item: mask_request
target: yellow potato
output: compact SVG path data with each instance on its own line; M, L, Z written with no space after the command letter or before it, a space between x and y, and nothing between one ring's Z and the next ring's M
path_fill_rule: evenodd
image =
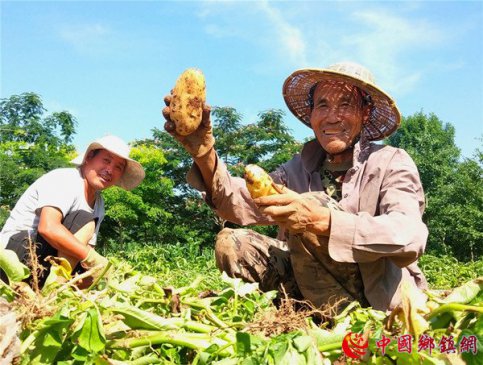
M189 68L180 75L174 87L170 104L170 118L175 124L177 133L184 136L191 134L197 129L202 119L202 109L206 99L206 88L204 75L199 69Z
M246 183L247 188L251 195L253 199L264 196L279 194L280 191L277 189L272 179L262 168L254 164L250 164L245 167L245 172L244 176Z

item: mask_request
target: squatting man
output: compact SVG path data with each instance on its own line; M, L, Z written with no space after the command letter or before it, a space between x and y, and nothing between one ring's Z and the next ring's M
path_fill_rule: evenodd
M51 256L65 258L76 271L81 272L96 267L90 281L98 275L107 264L107 259L96 251L95 247L100 225L105 214L104 201L101 195L101 191L116 185L127 190L131 190L140 184L144 178L145 173L141 165L129 157L130 147L118 137L108 135L90 143L85 152L72 161L78 167L72 168L60 168L49 172L37 179L22 195L15 206L0 233L0 247L14 251L23 263L28 264L31 260L28 248L29 240L35 243L38 263L46 269L40 272L38 283L42 286L46 279L51 265L45 258ZM5 273L1 272L3 281L7 280ZM87 279L84 285L89 285Z
M247 229L223 229L217 236L215 250L216 262L219 269L248 282L258 282L262 290L284 289L291 297L308 300L318 307L339 303L341 307L354 300L380 310L391 310L401 302L401 285L404 281L414 288L426 289L427 283L416 261L424 251L428 233L422 219L425 203L423 190L417 168L408 154L402 149L374 143L394 133L400 124L400 113L393 99L376 84L370 71L358 64L343 62L321 69L302 69L291 74L283 83L283 96L288 108L300 122L312 129L316 138L304 144L301 151L270 174L274 181L284 187L281 194L252 199L242 178L232 177L216 152L208 105L204 105L202 122L196 131L186 136L179 135L169 117L171 96L166 96L163 114L166 120L165 128L193 157L194 163L187 177L189 183L203 193L206 201L221 218L239 225L279 225L277 240Z

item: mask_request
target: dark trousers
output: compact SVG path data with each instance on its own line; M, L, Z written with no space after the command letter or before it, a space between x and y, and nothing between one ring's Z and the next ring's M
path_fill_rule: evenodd
M38 263L46 269L39 272L39 285L42 287L49 273L51 264L44 259L48 256L58 256L58 250L49 244L40 234L36 234L34 237L30 237L30 239L35 247L35 251L38 259ZM10 238L5 249L9 249L15 252L19 258L21 262L30 267L29 237L28 231L21 231ZM73 234L74 234L88 223L96 219L92 213L80 210L82 211L69 212L64 218L61 223L65 227ZM8 279L3 271L0 268L0 279L7 283L8 283ZM77 265L73 272L79 272L79 273L84 271L80 265Z

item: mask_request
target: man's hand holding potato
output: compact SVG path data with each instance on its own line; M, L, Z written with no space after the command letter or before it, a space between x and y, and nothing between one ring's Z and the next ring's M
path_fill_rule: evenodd
M204 75L200 70L193 68L189 68L182 73L178 78L170 94L163 99L166 105L162 112L166 121L164 129L183 145L186 150L193 158L198 159L209 153L214 144L214 140L210 118L210 108L205 104L206 98L206 85Z
M262 213L272 218L280 226L292 233L302 233L307 231L319 235L324 235L328 236L330 232L330 219L331 215L328 206L332 206L338 210L338 204L323 192L312 192L300 194L281 185L275 184L270 176L259 166L250 164L245 167L245 172L244 176L248 190Z
M282 227L292 233L297 233L310 232L315 234L328 236L330 232L330 222L331 214L330 209L326 206L327 201L316 193L307 193L299 194L284 187L283 193L279 194L261 197L254 199L260 210L264 214L269 216Z
M190 134L184 135L177 133L175 124L170 117L170 105L172 97L173 96L169 95L164 98L166 106L163 110L162 113L166 121L164 125L165 130L173 136L186 150L194 159L202 157L208 153L214 145L215 141L213 134L210 117L210 107L204 104L202 114L202 119L198 128Z

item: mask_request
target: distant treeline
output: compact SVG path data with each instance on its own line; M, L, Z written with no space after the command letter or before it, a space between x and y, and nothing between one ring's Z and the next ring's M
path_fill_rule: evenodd
M215 235L224 226L233 224L218 219L203 201L199 193L186 184L185 176L191 165L191 159L169 135L160 129L152 129L152 138L133 142L132 157L141 162L146 171L146 177L141 186L130 192L114 187L103 192L106 203L106 217L101 227L100 245L121 246L127 243L149 244L184 243L205 246L213 245ZM455 129L451 124L442 122L436 115L418 112L403 119L400 129L383 143L405 149L417 164L425 191L427 203L424 219L430 231L427 250L434 254L451 255L462 261L482 259L483 250L483 151L479 147L472 158L462 158L454 140ZM43 174L55 168L70 166L69 161L76 155L72 141L77 123L75 117L68 112L46 113L39 95L32 93L19 94L0 100L0 227L3 225L15 203L28 186ZM270 171L301 150L302 142L295 140L283 121L284 113L280 110L268 110L260 113L255 121L242 121L242 117L235 109L228 107L215 107L212 112L217 153L227 163L232 174L240 176L245 164L255 163ZM256 227L261 231L273 235L276 227ZM93 140L98 137L93 130Z

